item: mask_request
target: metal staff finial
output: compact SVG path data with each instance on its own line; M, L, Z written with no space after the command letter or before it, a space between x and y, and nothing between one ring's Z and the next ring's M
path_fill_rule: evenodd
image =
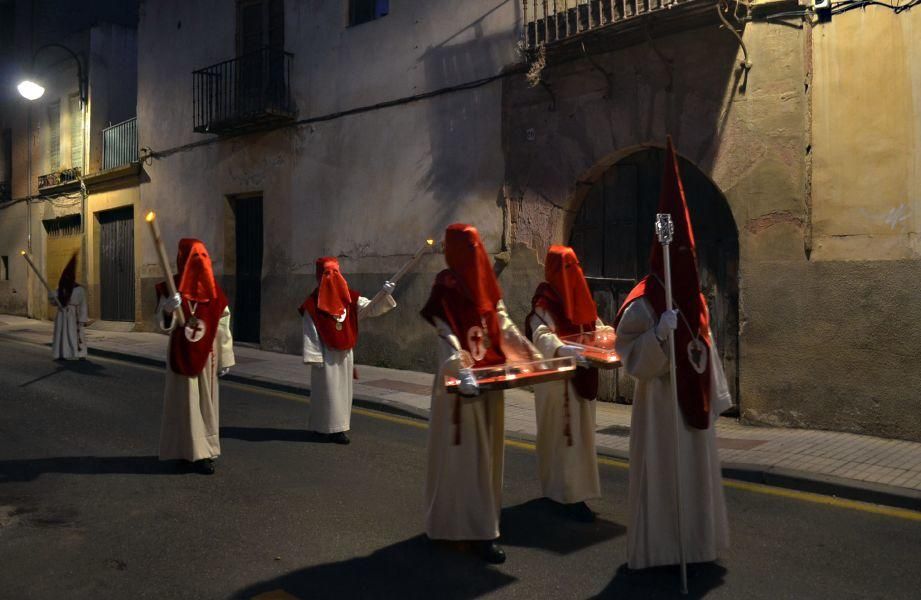
M659 243L665 245L669 244L672 242L674 234L674 225L670 214L666 213L657 213L655 225L655 230Z

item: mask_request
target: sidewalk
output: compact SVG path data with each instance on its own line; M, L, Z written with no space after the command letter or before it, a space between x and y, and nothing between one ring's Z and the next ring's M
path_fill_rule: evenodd
M921 511L921 443L826 431L744 426L733 419L721 418L717 424L717 433L724 474L730 478L838 496ZM360 379L354 383L355 404L428 419L432 374L358 365ZM226 379L309 395L309 371L298 356L270 352L239 346L235 350L237 364ZM165 364L166 338L159 334L103 330L97 322L86 331L91 354L159 365ZM600 454L623 459L628 458L630 407L600 401L597 406L597 446ZM533 394L520 388L506 393L506 432L510 438L533 440L536 434ZM52 323L7 315L0 315L0 338L50 346Z

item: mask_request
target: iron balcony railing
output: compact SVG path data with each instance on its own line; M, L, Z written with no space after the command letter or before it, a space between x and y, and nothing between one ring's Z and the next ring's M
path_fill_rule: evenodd
M290 81L292 54L277 49L267 48L216 64L193 72L194 131L204 133L229 133L242 130L259 128L279 122L293 119L296 113L292 99Z
M46 188L78 181L81 176L81 168L74 167L38 176L38 185L39 189Z
M524 28L524 42L527 50L535 50L544 45L566 40L622 22L663 10L686 4L694 0L522 0Z
M138 162L137 119L135 117L103 129L103 160L102 169L106 170Z

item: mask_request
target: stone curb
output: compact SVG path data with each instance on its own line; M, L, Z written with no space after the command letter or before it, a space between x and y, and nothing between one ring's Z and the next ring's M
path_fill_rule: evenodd
M725 478L737 480L858 501L912 510L921 512L921 492L889 485L843 478L830 475L804 472L783 467L736 463L724 463L722 470Z
M888 506L921 512L921 492L889 485L860 481L822 474L805 472L781 467L742 463L722 463L723 478L734 480ZM400 416L427 421L428 413L415 407L394 401L389 401L363 394L356 394L353 398L354 405ZM271 379L254 376L242 376L231 373L223 379L232 382L244 384L307 397L311 396L308 386L297 386ZM90 347L89 353L97 356L165 368L165 361L128 353ZM628 463L628 453L600 446L596 449L599 455ZM521 432L507 431L505 437L519 441L535 442L535 436ZM3 335L2 338L31 343L11 336Z

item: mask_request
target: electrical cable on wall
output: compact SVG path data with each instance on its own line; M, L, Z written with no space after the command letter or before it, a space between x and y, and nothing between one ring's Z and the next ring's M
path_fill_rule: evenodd
M869 6L878 6L890 9L896 14L900 14L916 6L921 5L921 0L912 0L904 4L892 4L875 0L847 0L832 4L832 15L841 14L848 11Z

